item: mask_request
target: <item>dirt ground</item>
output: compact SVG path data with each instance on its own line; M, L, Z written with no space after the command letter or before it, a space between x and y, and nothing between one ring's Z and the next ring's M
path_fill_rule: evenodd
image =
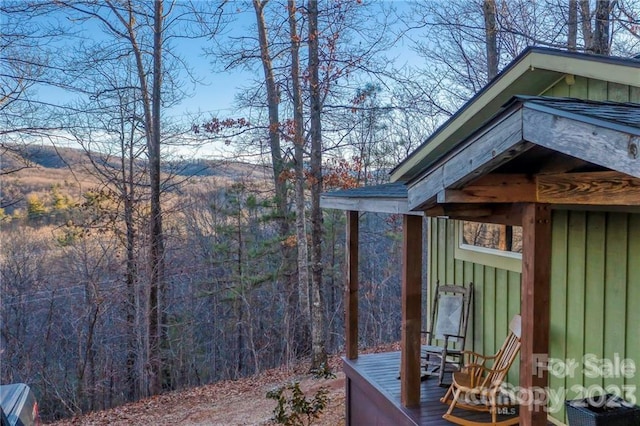
M56 426L103 426L107 425L124 426L164 426L180 424L186 426L224 426L275 425L271 420L276 401L266 398L267 391L297 381L309 400L322 386L328 389L328 404L318 419L313 420L312 425L333 426L345 426L345 379L340 355L334 355L329 357L329 367L336 377L332 379L315 379L308 372L311 364L303 362L291 369L279 368L268 370L255 376L236 380L229 380L195 388L168 393L118 407L52 423ZM398 342L361 351L361 353L373 353L401 350Z
M310 399L322 386L328 389L328 405L317 420L313 421L313 425L339 426L345 424L344 415L344 385L345 381L340 358L334 355L330 361L331 369L337 374L335 379L315 379L306 373L308 365L302 364L290 372L283 369L273 369L255 376L233 381L226 381L187 390L161 395L108 410L91 413L83 416L51 423L56 426L91 426L114 425L120 426L141 425L219 425L223 426L246 425L269 425L276 404L274 400L265 398L267 391L292 381L299 381L301 388Z

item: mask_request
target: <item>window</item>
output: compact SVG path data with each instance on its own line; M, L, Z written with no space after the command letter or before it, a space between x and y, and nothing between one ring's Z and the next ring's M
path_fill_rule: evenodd
M469 249L484 249L495 250L505 252L522 253L522 228L518 226L514 226L463 221L462 224L461 244Z
M521 272L522 234L522 228L518 226L513 226L465 221L460 221L456 227L456 235L455 258L476 263L517 272Z

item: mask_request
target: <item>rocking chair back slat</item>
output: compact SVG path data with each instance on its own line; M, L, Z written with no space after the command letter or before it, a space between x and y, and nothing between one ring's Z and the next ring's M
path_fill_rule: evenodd
M520 341L521 331L521 318L518 314L512 320L510 324L510 332L498 353L493 365L491 371L487 376L484 382L484 386L499 386L504 380L519 351L521 343Z

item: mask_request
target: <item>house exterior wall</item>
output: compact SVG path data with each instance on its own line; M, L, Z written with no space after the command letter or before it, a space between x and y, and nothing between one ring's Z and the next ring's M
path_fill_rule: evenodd
M600 394L602 389L637 396L633 389L640 389L640 214L593 212L557 210L553 212L552 236L551 315L550 355L557 371L550 375L550 388L561 392L551 406L559 410L552 416L564 422L564 400L583 397L586 390ZM454 258L454 250L456 243L455 220L429 219L430 228L428 281L432 290L436 282L461 284L473 282L475 288L467 349L487 354L496 352L506 337L510 318L520 311L520 273ZM637 371L613 371L610 377L588 377L597 375L596 365L602 367L605 358L613 361L617 360L632 359ZM561 363L572 362L577 366L573 375L560 374ZM511 369L508 378L508 383L517 384L519 367L516 363Z
M598 101L602 101L631 102L640 103L640 87L620 84L594 79L579 76L575 76L572 83L571 78L564 78L543 93L541 96L568 97Z

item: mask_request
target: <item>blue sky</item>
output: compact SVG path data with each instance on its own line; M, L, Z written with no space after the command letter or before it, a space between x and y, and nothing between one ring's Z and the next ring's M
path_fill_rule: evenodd
M241 115L242 113L234 110L235 97L238 92L251 84L251 80L263 78L261 64L255 63L254 72L237 69L225 72L220 69L220 65L214 69L211 58L204 55L203 48L211 42L206 39L181 39L177 38L172 40L175 50L185 61L192 70L199 81L195 86L185 78L185 88L188 95L177 105L165 110L164 115L181 121L186 120L199 113L204 120L212 116L224 117ZM249 2L237 3L244 6L244 10L236 9L233 22L226 31L225 35L255 34L255 14ZM91 20L86 20L78 23L78 29L86 38L99 39L104 36L101 29ZM39 94L43 99L55 102L71 96L60 89L52 87L40 87ZM397 46L393 53L401 61L415 64L418 60L415 53L411 52L407 46ZM394 6L400 9L408 9L412 3L405 1L394 1ZM71 52L73 48L61 45L60 54Z
M196 88L192 96L186 99L178 106L169 111L170 115L178 116L199 111L215 114L233 114L234 110L233 106L235 95L245 86L249 85L249 79L263 79L262 67L256 63L254 73L238 69L227 72L212 69L211 59L203 56L202 48L209 42L203 39L199 40L185 40L177 42L180 54L185 57L203 83ZM237 35L248 32L255 33L255 13L251 7L242 11L238 10L232 27L228 30L228 34ZM397 56L399 63L407 63L414 65L422 62L420 58L404 44L397 44L392 55ZM397 0L382 0L388 2L392 2L398 10L408 10L412 3L411 1Z

